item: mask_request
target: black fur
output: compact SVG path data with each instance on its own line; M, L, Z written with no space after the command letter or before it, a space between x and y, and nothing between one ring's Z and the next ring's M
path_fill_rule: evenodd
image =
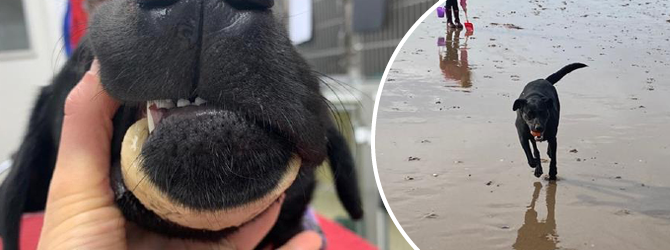
M353 158L348 148L341 145L347 145L346 141L338 131L331 127L327 132L329 140L328 144L329 162L333 175L335 178L335 184L338 196L351 217L355 219L360 219L363 214L361 201L358 197L357 191L359 190L356 172L355 173Z
M360 218L362 214L356 177L348 146L331 119L326 100L320 94L320 82L289 42L285 30L266 7L269 1L259 0L247 6L234 1L196 0L164 1L158 4L154 1L116 0L102 3L92 16L88 34L50 86L43 88L33 112L27 134L15 157L11 172L0 188L0 232L6 250L17 249L20 217L23 212L43 210L58 147L65 97L89 68L94 56L101 62L100 78L105 90L123 104L115 116L112 144L112 186L118 197L117 202L126 218L147 229L172 237L216 241L237 229L233 227L217 231L200 230L184 227L162 219L142 206L121 181L119 169L120 143L128 127L140 118L147 100L204 98L210 113L196 117L187 113L165 117L143 146L144 170L153 183L172 198L196 210L222 209L252 201L272 189L286 169L291 154L297 154L303 160L299 176L289 189L278 222L265 239L264 244L281 245L302 229L302 218L315 186L314 170L327 157L336 176L338 194L352 218Z
M560 114L560 104L557 91L553 85L567 74L577 69L588 66L581 63L574 63L564 67L560 70L545 79L538 79L527 84L520 96L513 104L513 111L517 111L517 116L515 124L521 145L526 155L530 167L535 169L535 176L539 178L543 173L541 165L540 154L535 141L542 141L547 140L549 144L547 153L551 160L549 174L550 179L555 180L557 173L556 160L557 136ZM541 133L541 136L534 138L530 131L535 131ZM529 140L533 147L533 153L530 149Z

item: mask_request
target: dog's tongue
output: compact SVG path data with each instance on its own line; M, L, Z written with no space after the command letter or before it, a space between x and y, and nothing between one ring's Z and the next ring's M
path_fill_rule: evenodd
M163 117L164 113L164 110L160 110L155 104L151 104L151 105L147 104L147 108L146 112L148 129L149 133L150 133L154 130L156 126L160 121Z
M531 129L531 134L535 137L541 137L542 135L542 133L538 131L532 131Z

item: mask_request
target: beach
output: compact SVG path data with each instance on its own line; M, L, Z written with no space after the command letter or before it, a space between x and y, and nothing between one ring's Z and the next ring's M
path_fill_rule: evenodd
M392 211L405 231L420 249L666 249L670 244L670 68L670 3L663 1L521 1L510 4L486 0L468 3L470 19L475 28L474 33L447 30L445 20L433 13L420 24L401 49L391 67L379 103L375 138L377 166L383 190ZM527 163L514 126L516 115L511 106L527 82L545 77L574 61L590 66L570 73L555 85L560 96L561 108L557 156L559 181L536 178ZM548 173L547 142L537 144L542 154L544 173Z

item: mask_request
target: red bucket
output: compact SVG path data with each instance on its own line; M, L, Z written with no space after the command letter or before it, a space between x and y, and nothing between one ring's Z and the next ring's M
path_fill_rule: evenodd
M472 31L474 30L474 27L472 23L470 22L465 22L464 25L465 28L467 29L465 30Z
M474 27L472 23L470 22L469 21L468 14L467 10L465 10L466 22L464 24L464 28L465 26L466 30L471 32L474 31Z

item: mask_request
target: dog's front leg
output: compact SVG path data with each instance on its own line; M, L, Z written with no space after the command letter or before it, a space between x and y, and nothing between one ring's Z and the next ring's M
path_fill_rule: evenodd
M543 172L541 164L540 153L537 147L537 145L536 141L531 139L530 141L531 141L533 147L534 155L534 160L536 163L536 165L534 175L539 178L543 173Z
M529 141L529 139L525 138L524 137L520 135L519 137L521 145L524 151L527 158L528 163L531 168L535 168L537 165L530 148Z
M556 137L552 137L548 138L548 148L547 152L551 160L550 164L549 177L550 180L556 180L557 170L556 152L557 150L557 141Z

